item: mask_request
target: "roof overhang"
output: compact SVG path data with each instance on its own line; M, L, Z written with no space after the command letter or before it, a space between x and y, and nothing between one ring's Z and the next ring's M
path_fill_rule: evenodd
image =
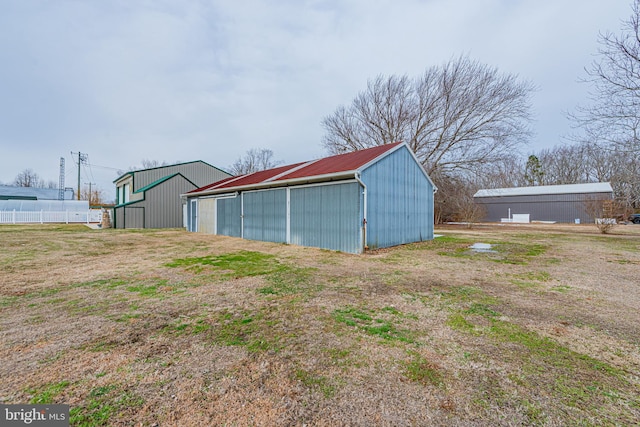
M264 189L308 184L313 183L328 182L340 180L354 179L359 170L350 171L299 178L284 180L269 181L242 186L225 187L205 190L198 192L191 192L180 195L187 198L221 194L227 194L231 192L238 192Z

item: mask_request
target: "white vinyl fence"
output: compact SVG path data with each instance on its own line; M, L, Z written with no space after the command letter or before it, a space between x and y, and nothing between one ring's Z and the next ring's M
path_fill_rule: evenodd
M102 220L102 209L91 209L87 211L41 211L0 211L0 224L41 223L39 224L50 223L100 223Z

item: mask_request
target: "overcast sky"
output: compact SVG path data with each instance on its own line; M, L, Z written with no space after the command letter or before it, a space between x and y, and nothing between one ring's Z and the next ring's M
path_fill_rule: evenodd
M598 50L598 32L619 32L622 20L629 18L631 0L342 0L199 0L118 0L0 0L0 183L11 183L22 170L30 167L46 181L58 181L60 157L66 157L66 186L77 186L77 170L70 152L87 153L90 166L83 166L81 182L94 182L113 200L116 170L140 165L143 159L169 162L201 160L224 169L251 148L270 148L275 158L289 164L323 156L321 120L366 87L367 80L380 74L417 76L429 67L463 55L532 81L538 88L533 97L535 134L525 153L567 142L561 138L572 130L565 114L586 101L588 86L577 82Z

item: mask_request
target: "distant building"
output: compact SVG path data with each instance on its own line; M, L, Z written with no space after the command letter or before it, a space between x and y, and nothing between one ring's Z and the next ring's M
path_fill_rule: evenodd
M114 228L176 228L184 226L183 218L184 214L181 202L180 195L214 181L230 177L231 175L203 161L195 161L185 163L127 172L115 180L116 190L116 206L114 207L113 224Z
M311 161L289 165L222 180L186 193L189 231L239 237L247 239L309 246L360 254L367 248L374 249L433 239L434 185L422 166L408 146L403 143L395 143Z
M530 221L548 221L566 223L580 222L585 223L594 221L593 213L589 209L589 204L613 200L613 190L609 182L595 183L506 188L479 190L474 196L475 203L483 207L485 212L483 221L496 222L517 218L524 218Z
M73 189L67 188L64 192L64 200L58 199L60 193L58 189L10 186L0 185L0 211L5 212L11 211L24 212L38 212L43 211L54 212L85 212L89 210L89 205L87 201L75 201Z
M0 200L59 200L59 189L27 187L12 186L0 185ZM64 192L64 200L74 200L74 191L70 188L66 188Z

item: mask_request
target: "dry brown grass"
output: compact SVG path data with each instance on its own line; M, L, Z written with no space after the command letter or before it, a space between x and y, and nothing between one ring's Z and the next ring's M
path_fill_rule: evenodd
M90 230L81 226L0 226L0 403L66 403L71 405L74 425L156 425L167 426L239 425L633 425L640 417L640 226L618 226L611 235L601 235L595 227L582 225L480 225L471 229L449 226L437 231L443 238L357 256L315 249L167 230L163 231ZM466 249L473 242L494 243L497 253L471 253Z

